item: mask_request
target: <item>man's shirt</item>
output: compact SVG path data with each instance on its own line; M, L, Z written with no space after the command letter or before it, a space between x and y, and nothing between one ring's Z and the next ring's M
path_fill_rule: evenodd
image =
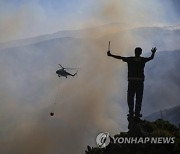
M128 81L144 81L145 75L144 76L144 71L145 63L149 61L150 59L151 61L151 58L139 57L122 57L122 59L125 63L126 61L128 65Z

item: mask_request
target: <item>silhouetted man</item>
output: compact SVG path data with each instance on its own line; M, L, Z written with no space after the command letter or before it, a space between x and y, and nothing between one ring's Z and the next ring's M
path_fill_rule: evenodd
M116 55L111 54L110 50L109 52L108 50L107 55L117 59L121 59L122 61L127 62L128 66L128 85L127 100L129 108L129 112L128 116L131 117L133 117L135 113L135 116L138 117L142 117L142 114L140 114L142 101L144 85L144 80L145 76L144 75L144 71L145 63L153 59L156 51L157 50L156 47L151 49L152 54L151 56L147 58L139 56L142 54L142 50L140 47L136 47L138 48L135 48L135 57L123 57ZM135 112L134 111L134 98L136 94L136 101L135 108Z

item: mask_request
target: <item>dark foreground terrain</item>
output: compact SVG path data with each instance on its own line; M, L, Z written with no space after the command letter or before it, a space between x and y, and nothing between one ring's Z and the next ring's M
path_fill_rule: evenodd
M180 152L180 130L175 125L171 124L167 121L165 121L161 119L159 119L153 122L145 121L147 120L134 119L130 119L129 122L129 131L127 132L122 132L118 134L113 137L110 137L110 142L107 146L103 148L97 147L93 147L87 146L86 154L179 154ZM113 139L111 138L122 138L129 137L140 139L151 138L163 137L162 138L170 137L168 138L174 137L175 139L173 144L172 140L170 143L162 143L163 141L162 140L158 143L145 142L144 140L137 140L137 143L115 143Z

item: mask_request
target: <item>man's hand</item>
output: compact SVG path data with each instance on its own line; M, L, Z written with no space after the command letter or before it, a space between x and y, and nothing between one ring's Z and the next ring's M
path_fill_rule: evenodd
M151 52L154 54L156 52L157 48L155 47L151 49Z
M107 56L111 56L112 55L109 50L107 53Z

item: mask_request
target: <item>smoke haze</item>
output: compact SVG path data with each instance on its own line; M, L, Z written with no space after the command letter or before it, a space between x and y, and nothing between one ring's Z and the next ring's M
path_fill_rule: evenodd
M113 134L127 129L127 125L126 116L127 112L126 95L127 84L126 79L126 65L120 61L112 59L106 56L108 41L112 40L112 52L119 55L128 56L133 55L133 50L137 45L149 50L151 46L156 45L155 43L144 45L144 36L138 31L128 31L126 27L131 28L138 24L123 24L117 25L114 23L104 30L99 29L101 36L97 33L91 37L93 29L85 31L81 34L83 38L74 38L70 37L56 38L28 45L11 48L1 49L0 54L0 60L1 72L0 76L1 86L0 90L1 106L0 111L1 115L0 120L0 153L7 154L17 154L24 153L28 154L32 153L37 154L41 153L46 154L72 154L83 153L88 144L95 145L95 138L98 133L106 131ZM133 18L137 20L138 14L132 15L132 10L140 3L134 3L130 5L131 10L125 9L129 2L123 1L121 2L114 0L112 1L100 1L98 9L94 13L100 19L107 23L117 21L129 22ZM1 17L0 27L2 27L1 31L0 41L10 40L22 35L20 31L25 29L25 25L30 24L27 20L27 9L22 9L23 11L10 16L9 18ZM77 77L59 78L55 73L59 63L65 67L80 67ZM44 16L43 11L36 6L33 20L35 21ZM140 18L140 25L146 21L150 17L146 12L144 16ZM55 116L51 118L49 114L53 107L54 102L56 103L54 110ZM94 23L89 22L84 25L84 29ZM169 104L158 105L159 108L163 106L169 107ZM138 39L134 39L133 34L139 35ZM149 105L149 109L153 110L156 107ZM162 70L158 70L153 74L157 74ZM178 105L176 101L171 105ZM163 42L159 46L163 47ZM161 17L158 15L156 20ZM175 89L171 83L172 89ZM172 97L176 96L168 95ZM145 100L149 97L148 95Z

